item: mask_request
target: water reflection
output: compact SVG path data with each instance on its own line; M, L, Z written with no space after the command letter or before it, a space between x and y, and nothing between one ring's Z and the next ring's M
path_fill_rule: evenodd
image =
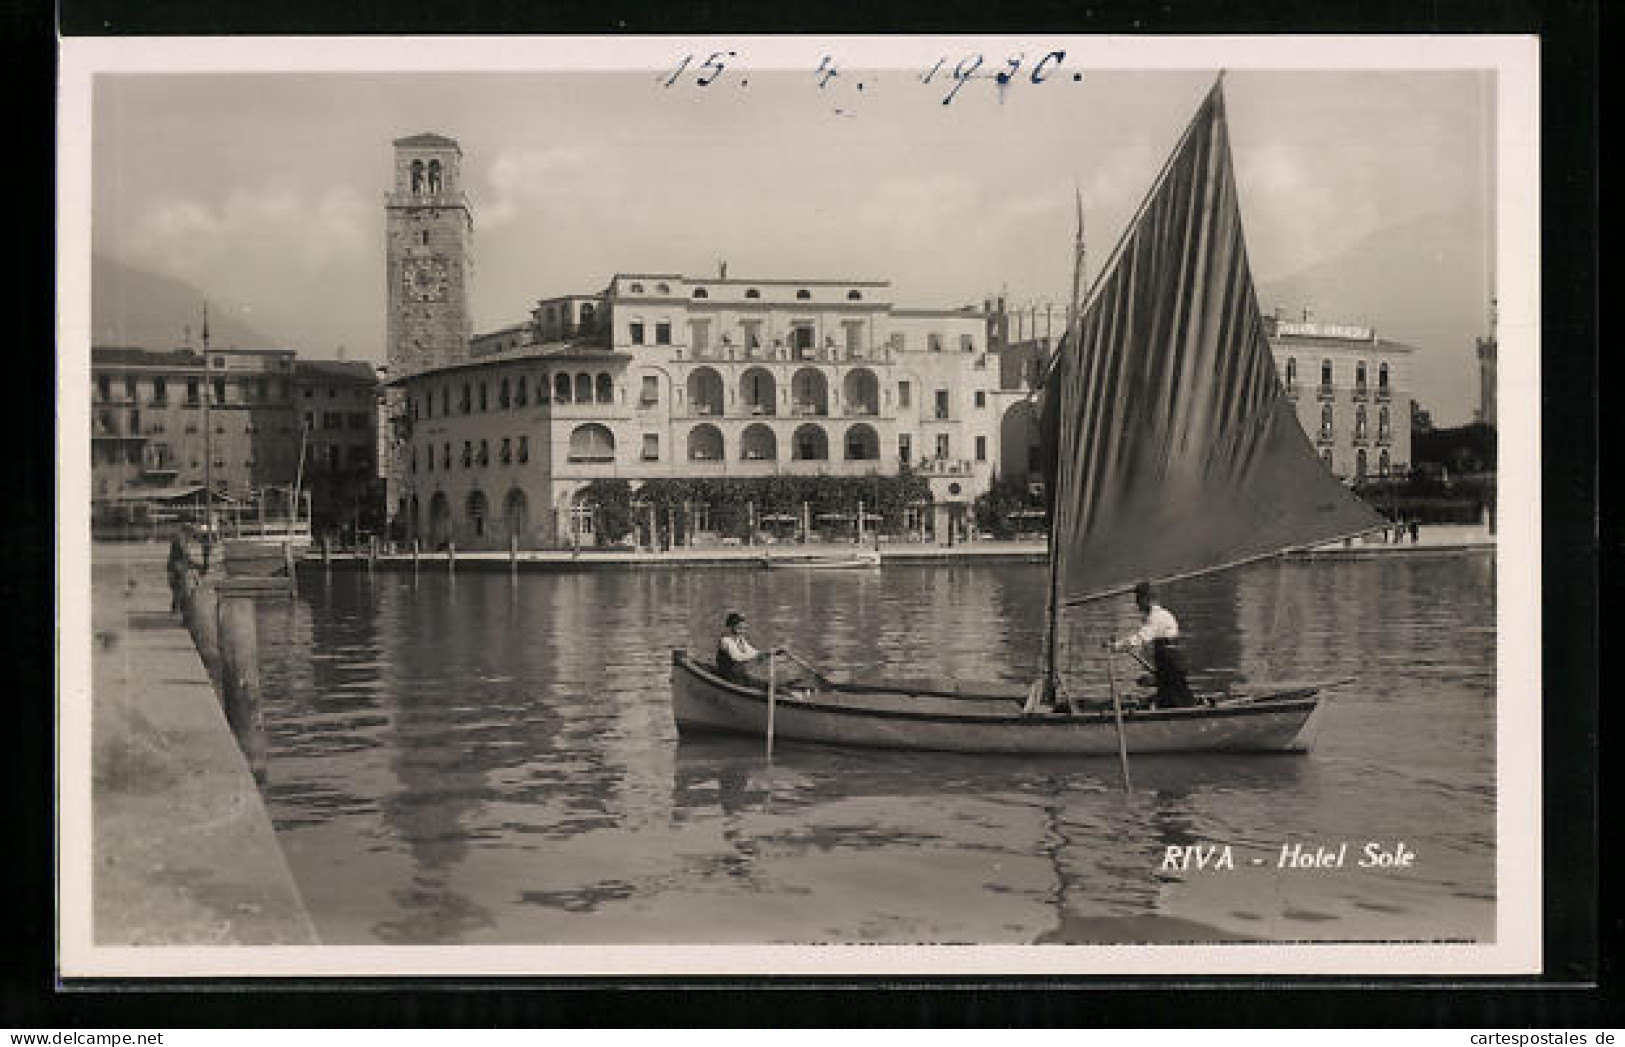
M1274 563L1169 587L1163 597L1185 625L1192 662L1222 680L1353 678L1335 694L1319 750L1311 757L1137 757L1132 795L1120 792L1115 761L993 758L780 746L770 765L758 739L677 742L669 711L669 648L712 649L728 608L750 616L758 643L787 643L814 662L861 674L1030 680L1042 640L1044 573L1041 567L888 567L881 572L707 571L558 575L335 574L262 622L272 747L272 812L325 940L400 943L515 941L1123 941L1173 937L1414 938L1487 936L1493 930L1493 577L1474 561ZM1288 878L1272 867L1283 841L1405 837L1427 857L1407 874ZM1064 633L1082 688L1101 688L1100 639L1136 624L1126 599L1079 609ZM1223 845L1270 862L1221 877L1164 867L1168 848Z

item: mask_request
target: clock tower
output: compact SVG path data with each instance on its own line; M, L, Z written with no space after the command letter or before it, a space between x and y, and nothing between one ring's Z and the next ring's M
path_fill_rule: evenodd
M426 133L394 140L394 186L386 198L387 234L386 263L388 304L387 357L392 377L467 358L472 329L468 301L471 271L472 214L460 184L461 151L456 141L437 134Z

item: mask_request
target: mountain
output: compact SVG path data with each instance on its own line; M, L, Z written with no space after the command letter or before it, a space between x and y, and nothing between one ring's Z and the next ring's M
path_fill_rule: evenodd
M193 346L199 345L205 292L185 281L144 270L101 254L93 254L91 281L91 335L94 345L166 349L184 345L188 326ZM212 346L226 348L276 348L278 344L240 319L243 309L227 301L209 300L209 323Z
M1411 394L1445 425L1471 421L1479 402L1479 377L1474 340L1487 333L1493 273L1493 233L1483 216L1465 212L1436 213L1382 228L1340 252L1286 277L1259 281L1260 305L1267 311L1279 307L1289 319L1299 319L1307 306L1317 321L1375 326L1379 337L1417 347L1410 366Z

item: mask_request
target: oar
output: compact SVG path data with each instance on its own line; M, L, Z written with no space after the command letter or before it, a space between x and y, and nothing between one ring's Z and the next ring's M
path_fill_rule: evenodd
M766 730L766 759L771 762L773 749L776 688L775 655L771 649L768 655L768 712Z
M1114 664L1110 656L1111 643L1108 643L1108 654L1107 665L1119 751L1121 773L1125 792L1131 791L1131 786L1121 705L1116 681Z
M820 686L827 688L832 686L832 681L816 667L796 654L787 647L781 645L780 649L786 657L811 673Z

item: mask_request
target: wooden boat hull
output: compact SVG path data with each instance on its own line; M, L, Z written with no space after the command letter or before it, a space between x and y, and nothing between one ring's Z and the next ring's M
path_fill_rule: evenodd
M975 695L886 687L836 687L825 690L776 693L773 712L775 739L855 747L982 753L1116 756L1118 749L1116 727L1111 710L1023 716L1018 693ZM1316 687L1293 687L1247 700L1191 709L1125 711L1122 727L1131 754L1307 752L1312 745L1321 703ZM673 651L673 714L679 734L730 733L764 736L768 723L767 691L727 681L685 652Z

